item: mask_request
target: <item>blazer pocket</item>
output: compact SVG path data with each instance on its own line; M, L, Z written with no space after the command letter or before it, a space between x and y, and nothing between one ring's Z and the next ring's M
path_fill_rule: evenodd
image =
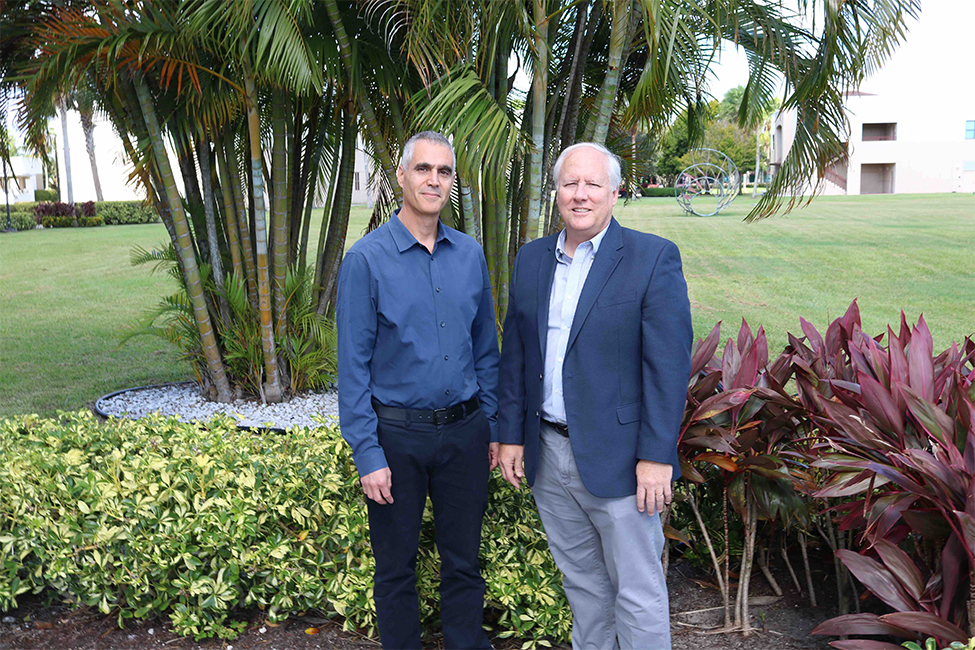
M634 289L629 289L605 295L601 295L597 298L596 305L601 308L625 303L634 301L636 298L636 293Z
M617 415L620 424L628 424L639 420L642 406L641 402L622 406L617 408Z

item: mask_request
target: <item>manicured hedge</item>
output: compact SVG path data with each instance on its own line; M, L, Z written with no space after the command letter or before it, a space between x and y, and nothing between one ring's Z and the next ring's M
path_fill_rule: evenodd
M640 192L643 197L654 197L658 198L662 197L675 198L675 191L673 187L645 187L640 189Z
M0 420L0 610L16 607L17 596L29 591L118 612L119 620L167 614L180 634L233 638L243 625L235 620L235 609L252 606L263 608L272 622L312 607L345 617L345 626L375 632L371 585L374 562L369 546L366 509L348 447L335 428L293 429L283 435L240 432L227 417L201 427L161 418L99 422L83 411L50 420L31 416ZM572 618L528 490L514 491L495 473L491 480L491 499L484 525L482 551L489 607L496 609L502 634L540 641L568 639ZM430 511L425 516L418 570L421 610L426 626L434 622L439 559L432 543L433 523Z
M58 194L56 190L46 189L39 189L34 191L34 198L35 202L48 201L58 201Z
M11 225L14 230L20 231L32 229L37 226L33 213L11 209L10 215ZM5 230L7 226L7 214L5 208L0 208L0 227Z
M103 219L106 225L142 224L159 222L160 217L154 208L147 206L142 201L103 201L95 203L96 214Z

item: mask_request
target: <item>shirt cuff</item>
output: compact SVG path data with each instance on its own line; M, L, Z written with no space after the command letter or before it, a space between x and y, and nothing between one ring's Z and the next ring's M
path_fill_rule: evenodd
M382 469L388 467L384 452L381 447L375 446L364 450L354 457L354 461L356 465L360 477Z

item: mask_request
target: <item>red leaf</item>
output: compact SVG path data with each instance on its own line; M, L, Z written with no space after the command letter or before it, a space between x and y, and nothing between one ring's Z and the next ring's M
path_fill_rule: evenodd
M913 611L917 608L917 604L903 588L889 570L877 561L847 549L840 549L835 552L840 559L862 584L881 600L898 611Z
M692 459L692 462L709 462L721 468L731 472L734 472L738 470L738 466L733 459L730 458L723 455L711 452L708 452L701 454Z
M884 564L888 568L915 600L920 601L924 587L924 581L920 571L912 560L903 550L883 538L875 543L874 547Z
M899 439L903 440L904 432L903 413L897 409L897 405L890 393L882 384L866 373L860 372L858 376L863 404L882 426L894 431Z
M969 552L975 551L975 518L961 511L954 511L960 521L965 543L968 547Z
M750 345L745 351L742 357L738 371L734 377L725 376L725 382L730 380L732 388L742 388L749 387L754 385L757 377L759 368L758 361L758 351L755 345Z
M841 472L833 476L825 486L813 494L817 498L822 498L848 496L861 493L869 489L871 485L870 479L874 478L873 487L878 487L888 482L886 478L870 472Z
M692 362L691 377L696 377L704 368L713 357L720 340L720 332L721 322L719 321L705 339L699 341L692 355Z
M914 635L894 625L881 621L877 614L868 613L842 615L825 621L814 628L809 635L829 635L838 636L855 634L884 635L910 637Z
M729 337L723 352L721 365L723 378L725 383L726 389L738 373L738 370L740 366L741 356L734 344L733 340Z
M817 355L823 347L823 341L822 337L811 323L800 317L800 324L804 334L805 334L810 347Z
M830 642L830 646L842 650L903 650L902 646L897 645L881 641L859 639L857 640L842 640Z
M934 387L933 383L934 375L933 358L933 341L922 314L918 323L913 329L908 350L909 372L910 387L920 396L929 401L934 401Z
M681 454L679 458L680 471L683 478L695 483L701 483L705 482L705 477Z
M968 636L961 628L944 619L927 612L897 612L890 614L882 615L879 620L910 630L931 636L935 636L950 642L957 641L968 642Z
M902 390L909 410L925 430L945 447L955 447L954 440L954 422L950 416L929 400L924 398L914 390L905 386Z
M691 417L691 421L707 419L740 405L746 401L754 390L742 388L728 390L713 396L702 402Z
M737 348L741 354L745 353L746 348L750 346L754 339L750 328L743 317L741 326L737 338Z

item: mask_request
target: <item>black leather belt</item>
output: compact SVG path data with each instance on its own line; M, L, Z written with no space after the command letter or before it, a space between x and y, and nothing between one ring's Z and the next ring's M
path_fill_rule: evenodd
M462 419L480 409L478 397L474 396L470 400L449 407L431 410L410 409L386 406L373 399L372 405L378 417L385 419L407 422L424 423L438 425L445 425Z
M544 419L541 421L553 429L558 433L564 437L569 437L568 426L567 424L559 423Z

